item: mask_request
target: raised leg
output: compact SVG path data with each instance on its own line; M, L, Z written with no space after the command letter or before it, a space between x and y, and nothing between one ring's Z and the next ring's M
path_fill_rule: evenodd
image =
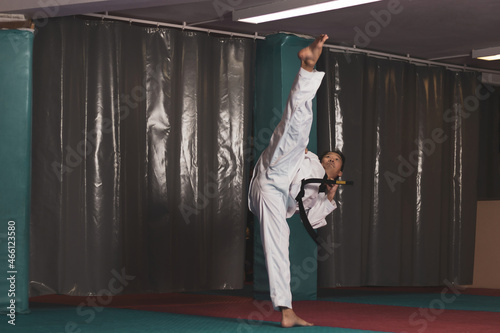
M313 43L308 46L300 51L299 50L298 56L301 61L301 67L310 72L312 72L317 61L321 55L323 46L325 42L329 37L325 34L323 34L316 38L316 39Z

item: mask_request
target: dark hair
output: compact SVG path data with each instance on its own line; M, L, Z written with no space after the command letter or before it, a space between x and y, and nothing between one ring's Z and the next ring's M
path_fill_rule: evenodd
M334 153L338 154L341 158L342 162L341 171L345 170L344 169L345 163L345 157L341 151L336 149L334 150L330 150L323 153L319 156L319 160L322 161L323 158L329 153Z

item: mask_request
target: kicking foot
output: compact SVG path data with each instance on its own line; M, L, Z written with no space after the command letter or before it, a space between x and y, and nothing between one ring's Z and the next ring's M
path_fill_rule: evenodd
M327 34L323 34L316 38L316 39L313 43L300 51L299 50L298 56L301 61L301 67L309 71L313 71L315 65L322 52L322 48L325 41L329 38Z
M282 308L282 317L281 326L285 328L288 328L296 326L312 326L315 325L304 320L297 316L293 310L294 309L286 308Z

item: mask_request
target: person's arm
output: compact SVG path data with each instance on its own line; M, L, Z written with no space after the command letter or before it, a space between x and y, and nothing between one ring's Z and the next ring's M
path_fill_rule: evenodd
M330 201L325 193L320 193L318 199L316 203L307 213L308 218L311 225L314 229L316 229L326 225L327 224L325 219L331 212L337 208L336 202L334 200Z
M328 185L328 184L326 185L327 191L327 197L329 201L333 201L335 195L339 185Z

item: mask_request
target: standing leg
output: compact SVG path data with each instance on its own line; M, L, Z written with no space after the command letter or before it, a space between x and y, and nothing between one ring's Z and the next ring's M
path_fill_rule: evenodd
M279 309L283 307L291 308L292 296L290 288L290 279L289 240L290 230L286 218L286 208L285 203L287 199L278 191L273 190L271 185L261 182L256 182L253 187L256 206L251 208L257 218L260 225L260 232L265 258L265 262L269 280L270 295L274 309Z

